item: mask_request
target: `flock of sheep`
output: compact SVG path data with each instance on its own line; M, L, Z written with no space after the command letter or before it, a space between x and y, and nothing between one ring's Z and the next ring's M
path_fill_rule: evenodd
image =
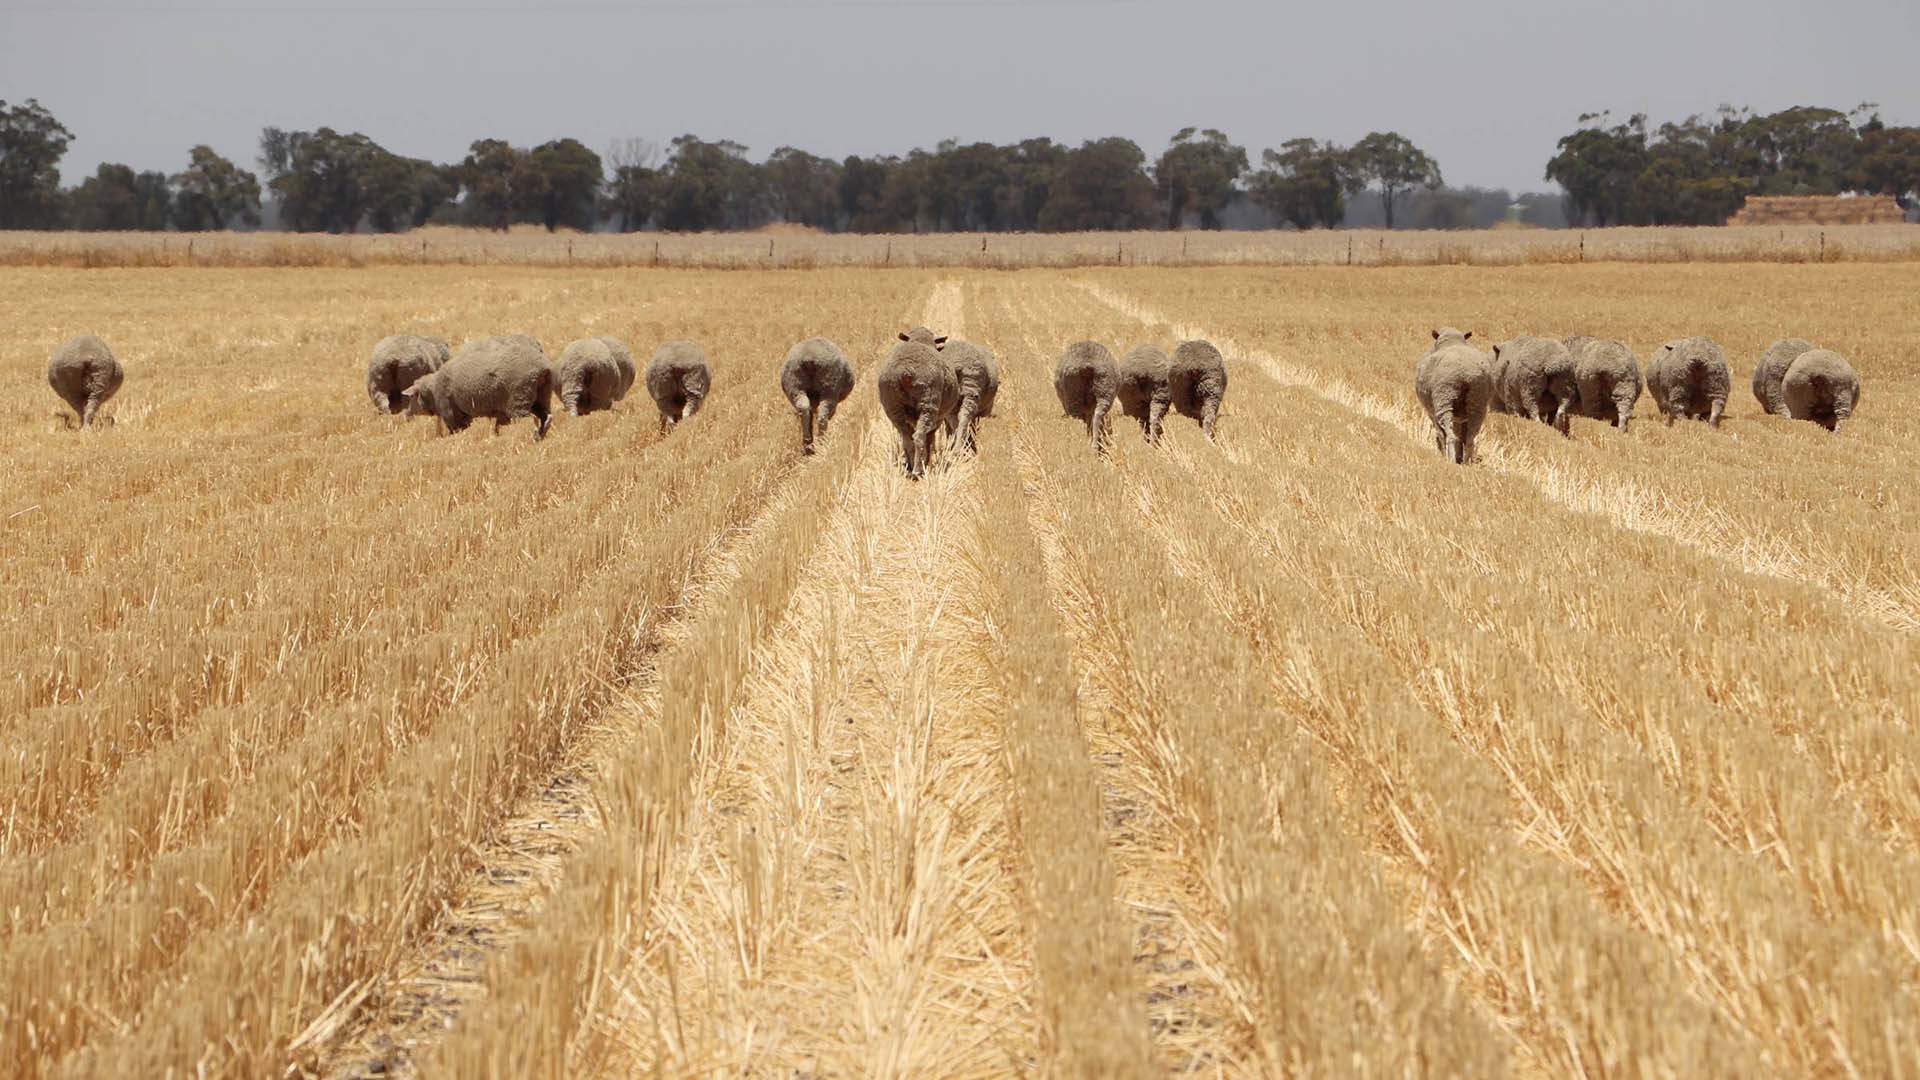
M1626 343L1581 336L1560 340L1523 336L1484 351L1470 343L1472 333L1441 327L1415 369L1415 393L1434 426L1436 448L1454 463L1466 463L1489 410L1548 423L1565 436L1574 414L1607 421L1625 432L1644 388L1668 419L1702 419L1718 427L1732 383L1724 349L1707 337L1690 337L1665 343L1643 369ZM533 417L537 440L549 430L553 396L574 417L612 408L635 382L636 368L628 347L610 336L575 340L550 364L540 342L522 333L473 339L455 352L441 339L407 335L388 336L375 346L367 368L367 395L382 413L434 414L447 431L462 431L476 419L494 419L496 429L516 418ZM1124 415L1137 419L1148 442L1158 441L1168 409L1196 419L1211 439L1228 382L1221 351L1207 341L1180 342L1170 355L1154 345L1138 345L1117 362L1104 344L1075 341L1057 358L1054 387L1066 414L1085 422L1096 453L1104 447L1116 398ZM900 436L907 475L918 479L933 458L935 432L944 428L954 450L974 448L979 420L992 414L1001 376L992 350L918 326L900 333L876 376L880 404ZM1860 400L1860 380L1846 360L1801 338L1772 344L1756 365L1752 391L1767 413L1809 420L1837 432ZM854 385L853 367L839 345L818 336L793 346L779 370L780 391L798 415L803 451L809 454ZM105 342L89 334L56 348L49 363L48 382L87 427L125 380L121 366ZM692 341L670 341L656 350L643 375L665 431L698 411L713 382L702 348Z
M1649 391L1670 425L1676 419L1702 419L1717 428L1733 381L1724 349L1710 338L1697 336L1666 342L1649 361L1644 377L1634 352L1623 342L1577 335L1563 340L1524 336L1493 347L1490 354L1468 343L1473 333L1445 327L1433 331L1433 344L1415 368L1415 393L1434 426L1436 449L1457 464L1471 458L1474 441L1489 411L1514 414L1548 424L1566 436L1574 414L1604 420L1626 432L1643 388ZM1861 399L1859 376L1841 355L1798 338L1779 341L1768 348L1755 368L1752 392L1767 413L1815 422L1836 433Z
M554 396L569 415L579 416L611 408L631 390L637 371L627 345L604 335L572 342L551 364L541 343L526 334L471 339L455 352L443 338L391 335L376 343L366 369L366 391L375 409L386 414L435 415L448 433L466 429L475 419L493 419L495 432L516 418L533 417L536 441L548 433ZM1111 407L1117 396L1125 415L1137 417L1148 440L1157 442L1168 407L1197 419L1211 438L1228 379L1219 349L1204 341L1181 342L1170 355L1153 345L1138 346L1117 364L1105 346L1085 340L1070 345L1056 364L1055 387L1067 414L1086 422L1097 452L1103 445ZM992 350L917 326L899 334L876 376L881 407L899 434L908 477L922 477L935 449L934 433L943 428L955 450L973 449L980 419L992 415L1001 377ZM803 451L809 454L854 386L854 369L840 346L817 336L793 345L779 371L780 390L798 416ZM90 335L72 339L53 351L48 370L49 384L88 427L125 380L122 367L105 341ZM656 350L643 375L665 430L698 412L713 383L702 347L690 341L670 341Z
M610 409L629 392L637 374L632 354L623 342L606 336L575 340L550 364L540 342L524 333L471 339L455 354L444 340L410 335L389 336L376 345L367 368L367 391L376 409L387 413L434 414L448 432L461 431L480 418L494 419L495 429L519 417L532 417L536 421L535 439L543 438L551 422L551 399L557 396L568 415L579 416ZM663 431L697 412L712 383L702 348L694 342L679 340L660 345L645 370L645 385L659 409Z

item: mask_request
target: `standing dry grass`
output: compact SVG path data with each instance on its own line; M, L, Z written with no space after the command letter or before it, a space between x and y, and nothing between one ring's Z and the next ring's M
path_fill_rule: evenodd
M858 1074L1900 1075L1917 1041L1920 594L1912 488L1920 343L1902 310L1908 264L789 273L381 270L6 271L0 292L2 645L18 660L0 695L0 1070L26 1076L306 1071L331 1075ZM1766 343L1791 331L1840 349L1872 384L1855 425L1838 437L1735 400L1724 429L1574 423L1572 439L1495 416L1469 470L1434 456L1409 383L1428 328L1444 323L1499 337L1600 332L1636 346L1703 332L1727 345L1739 381ZM357 381L373 340L409 328L459 339L484 332L701 339L716 368L712 404L668 438L631 409L557 422L551 439L448 437L367 410ZM1089 337L1115 348L1201 335L1222 346L1234 378L1217 444L1181 426L1156 450L1122 427L1104 459L1055 408L1047 374L1062 342ZM978 449L909 484L866 380L897 326L917 321L988 343L1007 382ZM817 333L839 339L863 374L819 456L803 460L773 374L788 345ZM82 330L107 336L129 369L111 428L63 432L39 373L50 344Z

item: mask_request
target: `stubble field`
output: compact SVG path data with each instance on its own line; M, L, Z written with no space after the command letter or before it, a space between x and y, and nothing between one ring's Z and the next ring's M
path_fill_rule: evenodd
M0 270L0 551L0 1064L4 1075L1160 1075L1908 1075L1920 1038L1920 381L1919 264L740 271L483 268ZM1533 332L1623 337L1642 355L1682 334L1714 335L1735 361L1728 423L1663 427L1649 398L1631 435L1576 419L1571 440L1508 416L1490 418L1473 468L1443 463L1412 398L1411 367L1440 323L1492 340ZM716 375L707 409L664 437L640 388L613 413L438 438L431 422L375 415L360 386L373 341L412 329L451 339L525 330L557 349L588 334L703 341ZM1220 344L1232 376L1216 444L1181 419L1158 450L1122 419L1104 461L1053 399L1052 360L1074 338L1126 346L1193 336ZM993 348L1006 380L977 454L909 483L871 381L894 331L920 322ZM1847 354L1866 387L1844 434L1762 415L1745 386L1761 348L1800 335ZM836 339L860 367L858 388L811 459L774 378L787 347L815 333ZM106 336L128 369L110 428L64 431L43 374L48 350L80 331Z

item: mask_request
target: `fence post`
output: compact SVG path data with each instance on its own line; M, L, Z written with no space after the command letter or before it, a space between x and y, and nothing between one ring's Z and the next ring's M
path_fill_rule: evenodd
M194 240L190 236L187 256L190 262L193 256Z
M1116 265L1122 265L1124 253L1124 243L1117 244L1116 255Z
M768 259L772 260L774 253L775 240L769 238Z
M891 241L889 240L886 245L885 254L883 260L883 266L887 266L890 265L891 255Z
M1583 263L1584 262L1585 240L1586 238L1584 232L1581 235L1579 245L1579 261Z
M1823 264L1825 260L1826 242L1826 237L1823 229L1820 235L1820 260Z
M1350 235L1348 244L1346 266L1353 266L1354 242L1353 237Z

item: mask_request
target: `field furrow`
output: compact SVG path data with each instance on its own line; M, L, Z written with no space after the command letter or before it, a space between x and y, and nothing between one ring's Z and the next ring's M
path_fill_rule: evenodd
M1094 599L1097 630L1125 662L1126 697L1181 808L1198 874L1218 911L1223 987L1239 1021L1229 1055L1213 1064L1268 1071L1320 1070L1352 1059L1363 1043L1384 1072L1421 1067L1486 1076L1504 1070L1506 1054L1422 950L1418 935L1400 921L1380 868L1319 752L1292 727L1248 721L1280 714L1280 704L1231 624L1209 606L1189 603L1169 552L1138 534L1124 538L1114 527L1130 512L1108 469L1088 453L1083 434L1038 408L1049 392L1043 355L1018 312L997 311L996 339L1015 351L1007 386L1025 463L1042 492L1035 497L1076 554L1086 593ZM1316 896L1341 896L1339 905L1318 904ZM1295 989L1310 983L1316 992L1304 998Z

